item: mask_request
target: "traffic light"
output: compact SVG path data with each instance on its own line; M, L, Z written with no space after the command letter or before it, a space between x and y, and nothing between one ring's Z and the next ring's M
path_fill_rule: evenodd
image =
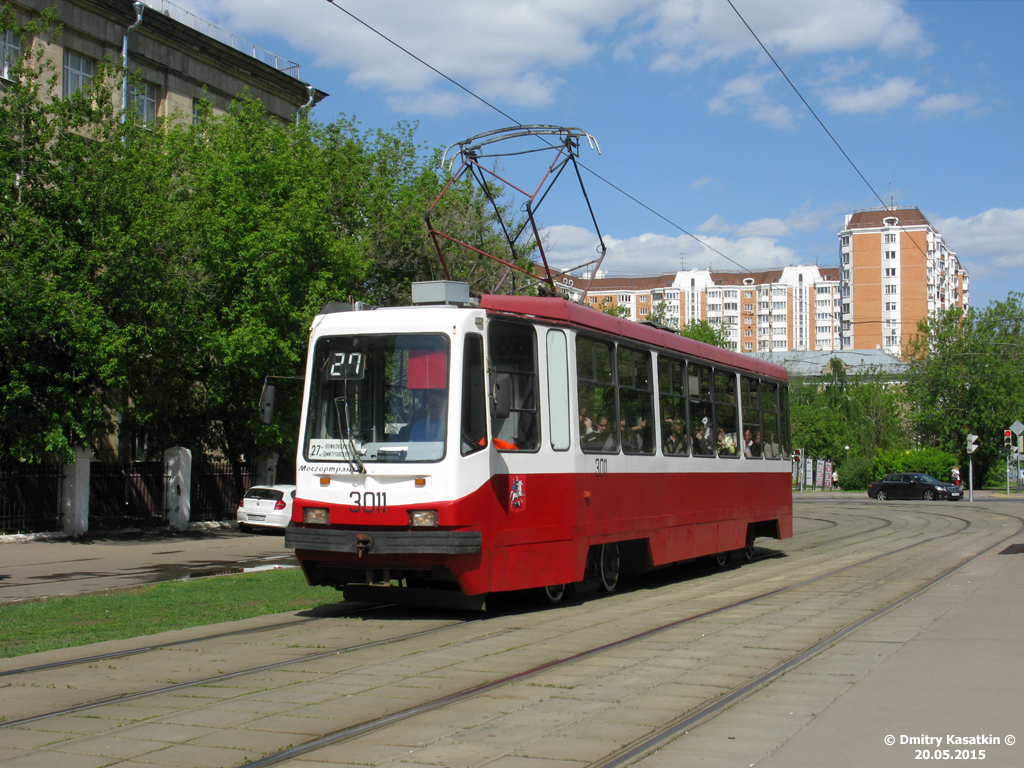
M1008 451L1010 450L1012 438L1012 431L1008 429L1004 431L1004 449Z
M970 454L974 453L978 448L978 436L970 433L967 436L967 453Z
M801 460L801 449L794 449L793 454L793 459L795 463L799 464Z

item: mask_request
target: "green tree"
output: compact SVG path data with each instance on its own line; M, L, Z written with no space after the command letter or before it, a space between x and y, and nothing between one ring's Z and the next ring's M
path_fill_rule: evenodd
M54 455L69 460L73 447L112 427L103 398L106 335L110 330L103 299L95 280L102 270L89 237L87 221L106 204L81 183L88 167L110 168L115 159L113 149L103 141L116 131L111 86L118 69L105 61L98 64L92 86L62 99L56 94L57 78L42 41L60 34L51 9L21 29L7 5L0 8L0 35L9 32L20 39L22 54L0 92L0 456L33 461Z
M954 454L963 465L967 463L966 436L969 432L979 435L979 449L974 455L975 477L986 477L990 468L1003 462L1002 432L1021 416L1024 399L1024 341L1024 295L1010 292L1006 301L996 301L981 309L951 309L919 324L919 333L907 349L910 371L907 389L907 406L921 443Z
M611 298L606 296L602 300L596 307L602 312L615 317L628 319L631 314L629 307L623 304L615 304Z
M327 126L308 121L293 127L268 118L260 104L243 99L226 114L214 116L207 107L197 125L181 117L151 126L118 119L113 94L121 79L115 65L101 65L89 90L61 99L43 46L23 47L24 55L0 93L0 426L0 457L37 460L56 454L67 460L76 445L99 445L105 434L116 430L123 443L154 451L176 444L233 458L294 450L301 385L280 386L276 425L259 425L255 409L264 376L302 374L309 322L327 300L352 297L382 303L407 302L410 281L435 274L422 214L445 180L434 155L415 144L411 126L362 134L344 117ZM490 221L478 193L458 188L450 208L484 236ZM7 7L0 11L0 31L53 35L52 12L26 31L17 28Z
M704 320L694 320L685 325L679 332L682 336L716 346L723 348L729 348L727 338L723 328L719 326L715 326Z

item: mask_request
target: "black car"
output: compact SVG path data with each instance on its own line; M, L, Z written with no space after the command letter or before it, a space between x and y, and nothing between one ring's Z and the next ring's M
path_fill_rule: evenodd
M930 475L919 473L894 473L870 484L868 488L868 496L883 501L890 499L911 499L959 501L963 495L961 488L955 485L938 480Z

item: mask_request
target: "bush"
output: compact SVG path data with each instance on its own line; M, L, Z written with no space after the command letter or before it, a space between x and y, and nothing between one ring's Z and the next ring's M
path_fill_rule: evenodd
M875 479L873 472L873 460L865 457L852 457L844 465L837 468L840 488L844 490L865 490L870 482Z
M934 447L921 450L915 451L881 451L874 459L872 467L872 479L878 479L892 473L899 472L918 472L927 474L943 481L949 481L951 477L951 468L957 464L955 456Z

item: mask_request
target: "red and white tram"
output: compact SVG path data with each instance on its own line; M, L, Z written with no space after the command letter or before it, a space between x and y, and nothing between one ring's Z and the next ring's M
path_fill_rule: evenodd
M622 571L641 571L702 556L752 555L755 537L787 538L793 535L787 375L782 367L599 312L562 298L487 295L471 301L467 285L445 281L415 285L413 306L364 310L328 305L312 324L297 463L297 491L285 546L294 548L309 583L343 589L347 598L483 607L487 593L542 588L556 601L566 585L586 583L613 590Z

